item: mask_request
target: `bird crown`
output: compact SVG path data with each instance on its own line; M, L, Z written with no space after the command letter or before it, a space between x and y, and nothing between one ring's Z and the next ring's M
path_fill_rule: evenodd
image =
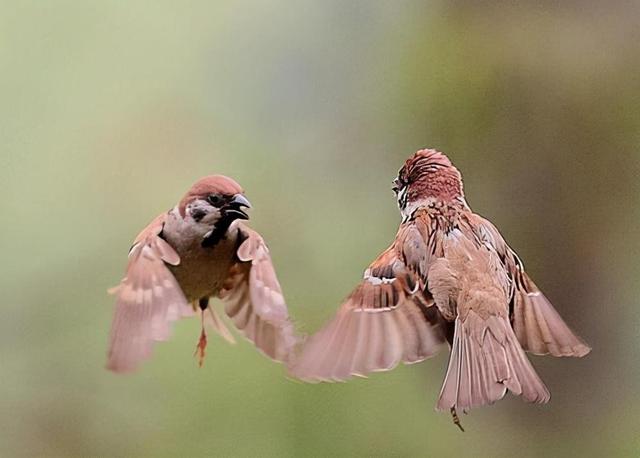
M427 197L433 197L443 199L459 197L463 196L462 178L460 173L451 162L446 155L434 149L423 149L418 151L405 162L404 166L400 169L397 180L401 186L408 186L410 190L409 195L414 200Z

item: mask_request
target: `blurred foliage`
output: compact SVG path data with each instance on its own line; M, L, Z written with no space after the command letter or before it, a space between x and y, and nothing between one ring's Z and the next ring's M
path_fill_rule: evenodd
M0 19L0 190L3 311L0 327L0 456L567 456L636 456L640 455L639 278L640 140L640 5L636 2L561 2L381 2L281 1L151 2L3 1ZM460 434L447 416L433 411L446 365L446 352L428 362L340 385L307 385L286 379L283 368L265 359L244 340L233 347L215 338L204 368L199 371L191 355L198 336L198 319L178 323L172 342L158 345L153 359L134 375L120 378L102 369L113 300L104 292L121 277L130 240L156 214L171 207L194 180L209 173L226 173L242 183L254 205L251 224L267 238L293 315L303 331L314 332L359 280L362 270L393 238L399 219L389 184L407 156L425 145L447 152L464 174L469 204L499 227L568 322L593 345L594 352L582 361L532 357L553 395L550 405L533 407L511 398L462 418L468 433Z

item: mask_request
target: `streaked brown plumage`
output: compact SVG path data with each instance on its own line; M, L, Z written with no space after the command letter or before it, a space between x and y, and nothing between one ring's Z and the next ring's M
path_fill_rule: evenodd
M372 372L390 370L398 364L419 362L435 354L445 341L451 345L449 365L437 404L437 410L450 409L455 416L455 408L466 410L500 400L508 390L530 402L543 403L549 401L549 393L524 353L582 357L590 351L589 347L571 331L549 302L527 275L518 257L491 223L470 210L464 197L461 175L444 154L434 150L421 150L407 160L393 184L403 218L393 244L376 259L365 272L364 279L341 306L335 318L305 342L300 353L290 364L291 375L306 381L340 381Z
M136 238L129 254L129 261L125 278L112 292L117 296L115 311L110 337L107 368L116 372L125 372L135 370L141 361L149 357L154 343L169 339L171 323L182 317L193 315L198 305L202 313L203 327L198 348L202 360L206 343L205 322L227 340L233 342L233 337L217 314L209 305L209 297L219 297L225 304L225 311L239 330L265 354L276 361L286 361L296 341L293 327L288 317L287 307L270 258L269 251L260 235L239 221L249 217L241 208L250 206L240 186L230 178L218 175L206 177L196 182L174 208L156 218Z

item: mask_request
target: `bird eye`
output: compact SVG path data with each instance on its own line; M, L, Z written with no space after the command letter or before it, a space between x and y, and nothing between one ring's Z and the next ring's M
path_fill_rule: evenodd
M397 194L400 190L402 186L402 184L398 178L396 178L392 183L392 190Z
M223 203L223 199L220 195L214 194L207 196L207 198L208 202L212 205L217 207L221 205Z

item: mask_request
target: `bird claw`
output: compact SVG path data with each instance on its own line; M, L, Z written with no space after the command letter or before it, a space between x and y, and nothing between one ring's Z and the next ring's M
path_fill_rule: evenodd
M460 420L457 414L455 407L451 407L450 411L451 413L454 424L463 432L465 432L465 431L461 424Z
M203 327L194 355L194 356L198 355L198 363L199 367L203 367L205 356L206 355L205 351L207 344L207 336L205 331Z

